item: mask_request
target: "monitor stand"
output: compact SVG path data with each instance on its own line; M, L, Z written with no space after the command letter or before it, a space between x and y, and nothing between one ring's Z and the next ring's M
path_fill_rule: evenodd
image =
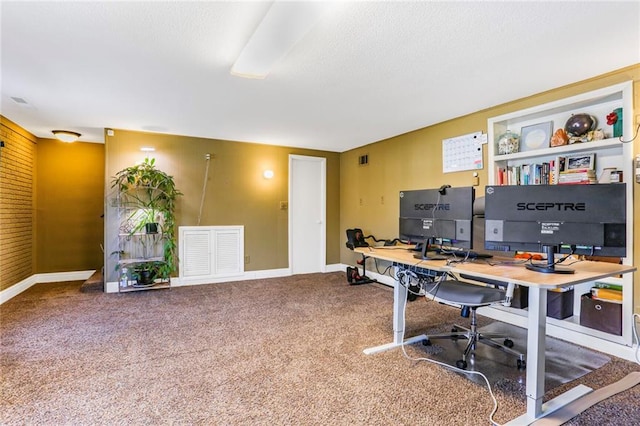
M423 260L447 260L447 257L439 256L431 254L431 256L428 252L430 251L431 245L431 238L427 238L429 239L425 239L423 243L421 252L419 253L414 254L414 258L420 259Z
M547 245L543 245L543 251L546 255L547 259L547 264L537 264L529 263L525 265L527 269L537 272L545 273L566 274L572 274L576 272L573 269L559 266L555 264L555 246Z

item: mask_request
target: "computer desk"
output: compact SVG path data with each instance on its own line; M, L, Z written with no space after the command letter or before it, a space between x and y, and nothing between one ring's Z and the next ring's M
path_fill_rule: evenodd
M371 247L362 247L353 250L363 256L393 262L400 267L412 269L418 268L439 273L447 272L459 275L496 280L528 287L527 352L526 357L526 392L527 402L526 413L508 423L515 425L528 424L553 412L565 405L594 390L586 386L580 385L543 404L545 373L545 364L547 297L547 290L566 287L635 271L636 267L603 262L585 261L573 263L570 267L575 270L575 274L549 274L531 271L521 265L490 265L483 260L448 264L447 260L422 260L414 258L414 251L403 249L387 249ZM404 309L407 298L407 289L395 282L394 289L393 342L364 350L367 355L397 347L405 343L412 343L426 339L426 334L403 340L405 327L404 320ZM491 262L496 263L501 259L493 258Z

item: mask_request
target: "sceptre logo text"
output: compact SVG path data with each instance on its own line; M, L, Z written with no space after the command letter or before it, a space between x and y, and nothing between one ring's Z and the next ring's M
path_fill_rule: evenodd
M450 210L450 204L442 204L426 203L424 204L415 204L414 207L415 210Z
M535 202L529 203L521 202L523 203L517 203L517 210L520 211L526 210L531 211L546 211L550 210L563 211L586 211L586 203L547 203L543 202L533 203Z

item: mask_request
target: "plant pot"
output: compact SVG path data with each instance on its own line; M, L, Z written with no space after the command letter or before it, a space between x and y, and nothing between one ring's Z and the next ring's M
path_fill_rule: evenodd
M146 223L145 226L145 232L148 234L157 234L158 232L158 223Z
M140 269L136 271L137 279L137 286L149 286L153 284L156 274L154 270L148 269Z

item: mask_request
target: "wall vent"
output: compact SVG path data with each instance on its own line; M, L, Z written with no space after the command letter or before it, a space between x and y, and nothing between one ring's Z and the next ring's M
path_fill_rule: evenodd
M364 154L364 155L359 156L359 160L358 161L359 165L367 165L368 163L368 154Z
M205 230L191 230L183 233L181 237L185 251L179 257L184 260L180 269L181 276L189 277L212 276L212 265L210 261L212 252L211 242L212 242L210 232Z
M180 277L183 282L193 281L204 282L218 278L236 276L244 274L244 226L184 226L179 228L179 266Z

